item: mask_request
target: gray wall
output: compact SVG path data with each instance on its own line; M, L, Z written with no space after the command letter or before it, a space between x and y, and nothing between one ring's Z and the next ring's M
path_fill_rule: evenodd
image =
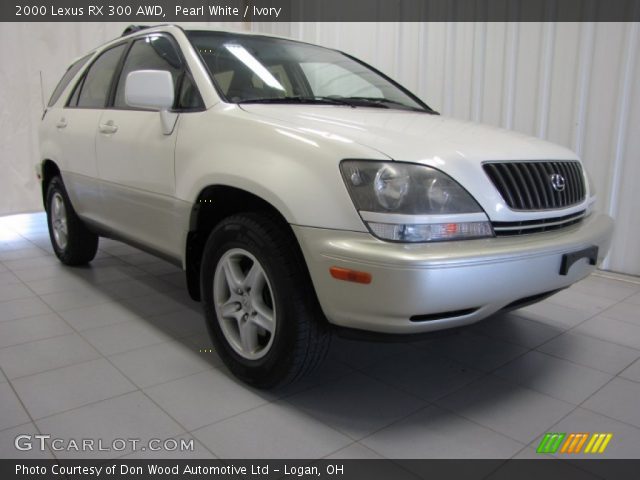
M613 215L617 221L613 249L605 265L606 269L640 275L640 196L635 194L640 178L640 23L328 23L256 24L219 24L226 28L249 29L280 34L341 49L362 58L404 84L445 115L485 122L534 135L568 146L582 156L596 184L600 209ZM41 209L33 167L37 157L37 129L43 106L64 70L73 58L120 34L126 24L110 23L7 23L0 26L0 137L3 145L0 160L0 215Z

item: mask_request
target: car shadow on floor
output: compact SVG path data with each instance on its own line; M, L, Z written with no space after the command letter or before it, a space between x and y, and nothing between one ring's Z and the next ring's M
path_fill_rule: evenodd
M439 457L472 455L484 449L477 445L454 452L424 443L428 439L456 438L463 434L486 435L496 437L485 445L484 453L499 458L509 458L535 439L537 435L575 407L567 402L518 385L520 378L526 378L528 385L552 373L553 365L542 362L522 361L538 345L563 333L559 326L530 320L513 313L496 315L472 326L438 332L401 342L372 342L335 337L324 364L296 383L265 392L246 387L232 376L219 359L209 340L200 303L190 300L181 271L154 265L158 275L144 270L145 265L126 262L141 252L125 249L119 251L116 242L106 241L111 253L103 251L90 266L64 268L65 276L75 278L81 288L104 295L102 301L114 305L129 320L171 341L179 342L192 356L202 357L236 384L289 411L295 411L328 425L355 441L360 441L373 447L384 441L385 432L390 429L408 442L402 451L390 451L390 455L401 457ZM113 325L129 326L124 321ZM418 443L411 447L411 437ZM133 350L143 346L131 344Z
M361 372L373 378L399 384L399 373L415 372L416 378L409 383L429 385L429 393L423 393L424 398L431 401L451 391L450 387L453 377L476 378L481 374L490 373L541 343L562 333L562 328L521 318L516 313L498 314L472 326L421 335L415 340L376 342L335 337L326 362L328 366L310 374L309 383L322 383L325 378L348 372ZM182 341L196 350L212 348L206 329L201 304L192 300L188 294L182 273L178 271L157 276L134 271L138 267L126 263L117 256L103 255L92 265L65 269L90 288L101 291L112 301L142 318L152 326L159 329L173 339ZM429 372L435 375L434 365L438 365L437 372L448 372L434 384L434 377L424 377ZM108 274L115 276L122 273L123 279L108 281Z

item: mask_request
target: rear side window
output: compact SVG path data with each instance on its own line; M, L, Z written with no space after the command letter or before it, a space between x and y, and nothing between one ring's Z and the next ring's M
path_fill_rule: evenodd
M92 56L94 54L90 54L73 63L67 70L60 80L53 92L50 99L48 103L48 107L52 107L58 100L69 83Z
M103 108L106 106L113 77L127 44L121 44L104 52L90 67L81 84L76 89L80 88L78 97L75 91L69 106L75 106L83 108ZM78 105L72 105L75 100Z
M151 36L135 41L130 50L124 63L117 86L114 106L117 108L128 108L125 99L125 84L128 73L138 70L158 70L169 71L173 78L174 86L178 88L183 71L182 63L178 52L170 40L165 36L159 35L157 36Z

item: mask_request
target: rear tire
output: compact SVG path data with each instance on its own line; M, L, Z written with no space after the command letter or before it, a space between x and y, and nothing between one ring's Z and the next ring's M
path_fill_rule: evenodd
M329 347L331 334L320 308L298 245L290 230L277 217L267 214L248 213L232 216L224 220L212 231L205 245L201 268L201 292L208 328L217 351L223 361L235 376L258 388L271 388L295 381L320 364L325 357Z
M57 176L50 181L47 189L46 204L48 227L53 250L58 258L63 264L72 266L85 264L93 260L97 252L99 237L88 229L77 215L70 201L61 178Z

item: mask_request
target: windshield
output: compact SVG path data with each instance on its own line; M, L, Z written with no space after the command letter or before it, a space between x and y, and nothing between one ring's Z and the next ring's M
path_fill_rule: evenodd
M388 108L433 112L429 107L403 88L370 67L340 52L308 44L283 39L221 32L193 31L188 33L189 38L207 66L219 92L226 101L233 103L321 103L359 107Z

